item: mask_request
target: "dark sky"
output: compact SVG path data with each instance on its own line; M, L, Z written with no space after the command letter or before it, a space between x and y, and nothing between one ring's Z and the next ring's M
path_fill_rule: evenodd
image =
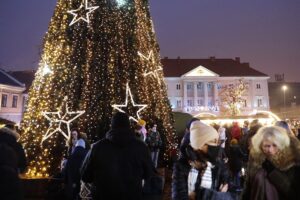
M249 62L252 67L272 76L276 73L285 73L286 81L300 81L300 0L253 0L249 1L235 0L150 0L150 6L157 36L161 49L161 57L175 58L179 56L183 58L207 58L211 56L218 58L231 58L240 57L242 62ZM57 0L1 0L0 7L0 66L8 70L36 68L39 58L38 54L42 39L46 31Z

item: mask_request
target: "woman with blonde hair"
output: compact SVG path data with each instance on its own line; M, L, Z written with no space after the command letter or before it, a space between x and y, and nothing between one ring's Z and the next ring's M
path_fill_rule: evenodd
M250 152L246 181L242 197L243 200L274 200L287 199L291 200L295 199L299 199L300 193L298 187L300 183L300 144L295 137L290 137L285 129L277 126L262 127L253 137L251 141L252 145Z

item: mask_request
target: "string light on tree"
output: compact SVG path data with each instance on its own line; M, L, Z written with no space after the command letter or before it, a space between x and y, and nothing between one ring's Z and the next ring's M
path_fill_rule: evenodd
M121 7L127 4L128 3L127 0L116 0L116 2L119 8L120 7Z
M67 140L69 140L71 136L70 124L79 117L84 114L85 111L69 111L69 108L67 102L67 97L65 97L63 103L62 107L64 108L64 112L61 111L61 107L58 111L54 112L42 112L42 114L49 122L50 120L50 125L46 133L43 137L41 143L41 144L50 137L57 132L62 134L65 138ZM62 128L62 124L66 124L67 128L67 134Z
M155 70L151 71L146 71L143 75L146 77L150 75L151 75L158 80L159 85L161 85L161 79L159 75L159 71L162 71L163 70L162 66L158 65ZM151 62L154 66L156 63L154 59L153 52L152 50L151 50L148 55L149 56L146 56L140 52L138 52L138 54L141 58Z
M67 13L72 14L74 16L72 20L69 25L70 26L71 26L77 22L81 20L82 20L88 23L89 24L90 22L89 15L94 11L100 7L98 6L96 6L88 7L88 0L84 0L84 1L80 6L78 9L72 10L67 11ZM84 14L85 16L85 17L83 16Z
M42 72L42 76L48 75L49 74L53 74L53 72L49 66L46 62L44 62L44 66L43 66L42 70L41 74Z
M112 107L117 110L121 112L126 113L126 111L124 111L124 108L128 108L129 103L128 100L130 100L130 105L131 103L132 107L137 107L139 108L137 112L135 114L137 118L136 118L132 116L127 113L130 117L130 119L136 121L134 122L138 122L138 119L141 119L139 114L142 110L146 108L148 106L145 104L136 104L133 99L133 97L131 91L129 87L129 85L127 82L126 87L126 95L125 104L121 105L113 104Z

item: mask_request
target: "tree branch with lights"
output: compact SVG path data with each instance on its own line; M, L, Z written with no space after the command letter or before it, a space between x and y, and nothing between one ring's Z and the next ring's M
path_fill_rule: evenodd
M221 105L220 110L223 115L236 116L240 114L242 108L245 103L246 99L242 97L248 89L248 85L249 84L245 83L241 78L233 83L225 85L223 85L221 90L219 94L221 101Z

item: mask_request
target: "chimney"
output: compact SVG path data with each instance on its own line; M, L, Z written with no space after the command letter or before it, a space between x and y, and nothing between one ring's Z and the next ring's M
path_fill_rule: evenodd
M214 62L215 61L215 57L213 56L211 56L210 59L210 61Z
M177 59L180 60L180 56L178 56Z
M235 61L239 63L240 63L240 57L235 57Z

